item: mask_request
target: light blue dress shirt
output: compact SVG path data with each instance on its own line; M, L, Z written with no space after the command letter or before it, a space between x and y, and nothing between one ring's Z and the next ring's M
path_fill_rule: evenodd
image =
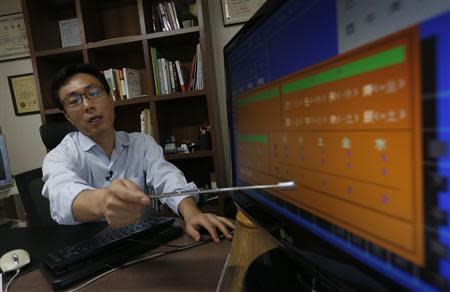
M60 144L46 155L43 164L43 179L45 183L41 194L50 200L51 217L60 224L79 224L74 218L72 211L72 204L77 195L83 190L105 188L115 179L128 179L136 183L143 192L147 193L153 187L157 194L174 191L196 189L194 182L188 184L182 172L172 164L164 159L162 148L157 144L151 136L139 133L129 133L116 131L115 136L115 146L110 159L98 144L80 132L72 132L65 137ZM178 215L178 205L186 196L159 199L162 203L166 204Z

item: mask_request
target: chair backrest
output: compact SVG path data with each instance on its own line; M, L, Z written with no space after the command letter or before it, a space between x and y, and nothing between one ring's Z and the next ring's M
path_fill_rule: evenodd
M15 176L16 183L26 214L27 221L30 226L51 226L56 224L50 215L49 201L41 195L43 185L41 168L40 168L22 173Z
M44 144L48 150L51 150L57 146L69 132L78 131L74 126L67 121L59 121L57 122L50 122L46 124L40 126L40 132L41 138Z

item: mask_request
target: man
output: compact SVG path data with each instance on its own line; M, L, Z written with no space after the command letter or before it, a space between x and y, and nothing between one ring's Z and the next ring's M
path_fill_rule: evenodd
M43 162L43 196L49 198L52 218L60 224L73 224L104 219L114 228L134 223L140 218L145 208L150 202L150 198L143 192L152 187L158 193L197 188L193 183L187 183L182 173L174 166L164 159L162 149L150 136L139 133L127 133L114 130L114 100L109 94L109 86L104 76L93 66L84 64L66 66L57 73L52 83L51 94L56 105L63 111L64 115L79 131L68 134L57 147L48 153ZM186 233L196 241L200 241L200 229L205 228L215 241L219 242L217 229L231 240L229 229L234 229L233 223L224 217L202 213L197 207L193 197L186 196L160 199L176 213L182 216L186 223Z

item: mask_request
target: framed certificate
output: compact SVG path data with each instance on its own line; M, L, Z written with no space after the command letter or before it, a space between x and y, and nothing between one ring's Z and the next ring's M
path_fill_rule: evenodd
M222 0L222 8L224 25L236 24L248 21L253 15L267 0Z
M26 74L16 75L12 76L8 76L8 81L9 85L15 113L17 116L33 114L39 112L39 105L37 95L36 85L33 73L28 73Z
M76 18L71 18L73 19L68 19L59 21L60 32L61 38L61 44L63 48L66 47L74 46L79 45L81 44L81 40L80 31L78 24L78 19Z
M0 61L2 61L27 57L29 56L29 49L28 42L24 20L22 12L12 14L0 16Z

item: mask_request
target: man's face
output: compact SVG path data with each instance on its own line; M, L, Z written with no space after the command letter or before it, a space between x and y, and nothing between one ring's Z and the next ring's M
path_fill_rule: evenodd
M80 73L69 78L65 84L59 89L59 97L65 108L65 116L77 129L94 140L98 137L113 130L114 118L114 102L112 98L104 89L102 83L90 74ZM74 101L82 95L81 103L76 105ZM90 99L90 95L95 97Z

